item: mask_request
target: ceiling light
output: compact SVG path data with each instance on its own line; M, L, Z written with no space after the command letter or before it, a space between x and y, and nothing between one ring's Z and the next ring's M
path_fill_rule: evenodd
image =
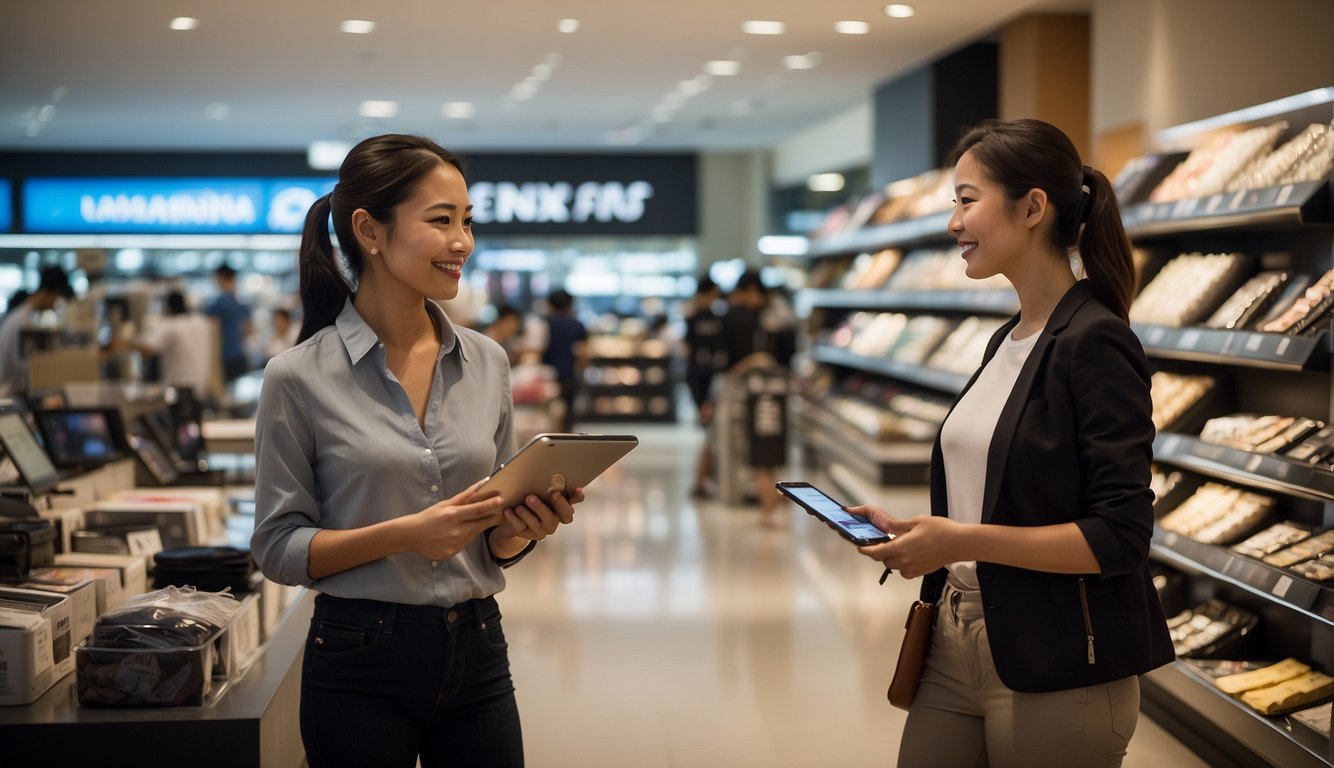
M352 34L368 34L372 32L376 26L375 22L367 20L344 20L340 26L340 30L345 33Z
M541 82L549 79L553 73L554 69L554 65L544 62L534 66L532 76Z
M169 25L171 30L182 31L186 31L195 29L199 23L198 19L190 17L178 17L171 20Z
M474 117L476 111L475 104L471 102L461 101L452 101L444 104L442 108L442 113L446 118L457 119L468 119Z
M784 57L784 67L790 70L806 70L815 68L820 63L822 56L817 52L813 52L803 55L789 55Z
M845 184L845 180L842 174L836 173L821 173L810 176L807 182L807 186L811 191L820 192L837 192L842 190Z
M698 95L707 89L708 85L696 79L692 78L693 79L680 81L677 86L676 92L688 98Z
M742 29L743 33L758 35L780 35L784 33L785 29L785 24L780 21L759 21L754 20L743 22Z
M577 31L580 25L580 21L575 19L563 19L558 22L558 30L562 33L571 34Z
M230 115L230 106L224 103L214 102L205 106L205 117L209 120L226 120Z
M396 101L378 100L368 100L362 102L359 109L360 115L364 117L377 118L391 118L397 116L400 107Z
M740 61L732 60L715 60L707 62L704 70L709 74L715 76L732 76L739 73L741 65Z
M908 18L915 15L915 10L914 6L906 4L889 4L884 7L884 11L886 15L892 18Z
M869 33L870 27L869 23L863 21L847 20L835 22L834 28L837 33L852 35L863 35Z

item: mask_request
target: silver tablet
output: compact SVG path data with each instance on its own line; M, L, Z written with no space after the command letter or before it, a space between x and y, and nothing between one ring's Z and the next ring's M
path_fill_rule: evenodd
M612 465L638 445L637 436L572 433L544 433L536 436L500 466L478 490L476 498L500 495L509 507L519 504L528 493L536 493L545 500L551 489L570 490L579 487L585 487Z

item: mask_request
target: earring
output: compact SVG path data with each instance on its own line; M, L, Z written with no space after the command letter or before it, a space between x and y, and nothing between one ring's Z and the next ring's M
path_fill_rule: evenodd
M372 248L370 252L373 256L378 254L378 248Z

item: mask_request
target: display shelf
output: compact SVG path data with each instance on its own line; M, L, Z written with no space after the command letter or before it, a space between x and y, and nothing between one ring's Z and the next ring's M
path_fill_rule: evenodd
M587 407L576 415L576 420L582 422L675 422L677 418L675 391L675 380L672 375L670 357L633 356L629 357L596 357L591 359L585 372L584 393L587 397ZM641 380L636 384L612 383L592 383L588 381L588 371L600 369L619 372L623 368L632 368L640 372ZM626 397L633 398L629 411L616 410L602 411L597 408L599 401L609 399L619 402ZM654 383L647 380L656 377ZM655 411L654 403L659 405Z
M1315 337L1299 337L1280 334L1187 327L1181 328L1140 324L1135 324L1133 328L1150 357L1213 363L1223 365L1295 371L1328 369L1329 359L1329 338L1323 333Z
M1325 502L1334 502L1334 471L1322 468L1274 454L1256 453L1207 442L1193 436L1164 432L1156 437L1153 450L1154 460L1187 469L1216 478L1297 497Z
M810 352L811 358L817 362L859 370L926 387L951 394L960 394L967 383L969 376L888 359L868 357L852 353L842 349L825 345L816 345Z
M1199 748L1219 753L1241 765L1270 765L1292 768L1332 766L1329 741L1321 744L1296 736L1286 729L1283 719L1260 715L1223 692L1184 662L1177 661L1149 672L1141 678L1146 710L1156 721L1189 720L1183 724L1190 733L1174 728L1173 732L1189 741L1197 737L1204 740ZM1166 712L1158 708L1165 704L1169 707ZM1248 752L1251 759L1240 759Z
M905 247L950 239L946 229L951 213L941 213L924 217L862 228L829 236L812 243L806 255L811 258L878 250L890 247Z
M1156 529L1150 546L1155 558L1183 569L1227 583L1328 626L1334 627L1334 589L1308 581L1284 569L1232 552L1226 548L1193 540L1183 535Z
M1139 239L1197 233L1205 231L1291 229L1310 224L1330 223L1330 196L1327 179L1219 194L1201 198L1192 198L1160 203L1143 202L1126 206L1121 212L1128 235L1133 239Z
M876 486L884 486L925 483L930 464L932 445L926 442L899 442L881 443L855 431L840 418L813 402L803 399L799 401L799 423L810 444L832 460L845 466L863 480Z
M1013 290L982 290L872 291L817 289L809 289L801 292L799 299L803 306L810 308L840 308L874 310L923 310L1010 315L1019 311L1018 297Z

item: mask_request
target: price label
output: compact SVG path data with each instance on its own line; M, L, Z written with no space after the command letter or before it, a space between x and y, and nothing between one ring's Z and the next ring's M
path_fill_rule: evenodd
M1163 535L1163 543L1169 547L1173 547L1177 544L1178 536L1176 533L1168 532Z
M1173 215L1173 204L1169 203L1161 204L1156 212L1156 218L1161 219L1171 219Z
M1280 356L1284 355L1290 344L1291 339L1287 338L1282 338L1278 344L1276 350L1276 354Z
M1162 453L1170 455L1175 454L1180 442L1180 437L1173 436L1165 440L1163 443Z
M1178 342L1178 349L1195 349L1199 344L1201 337L1200 331L1192 329L1183 333Z
M1235 211L1241 207L1246 195L1246 190L1240 190L1233 197L1228 206L1228 210Z
M1166 333L1165 329L1161 327L1155 327L1148 329L1146 335L1146 339L1150 345L1160 345Z
M1254 472L1259 469L1259 468L1263 462L1263 456L1257 454L1250 457L1246 463L1245 470L1249 472Z
M1206 204L1205 213L1210 214L1214 213L1223 203L1227 196L1223 194L1217 194L1209 197Z
M1272 590L1273 595L1280 598L1284 598L1288 592L1293 583L1293 579L1291 577L1284 575L1276 582Z
M1265 338L1257 334L1252 334L1247 337L1244 345L1246 350L1250 352L1254 352L1259 351Z
M1178 201L1173 210L1173 216L1177 218L1185 218L1190 216L1194 213L1199 202L1199 198L1189 198Z
M1276 205L1284 205L1290 197L1294 189L1294 185L1290 184L1286 184L1280 189L1276 199Z
M1275 469L1275 475L1281 479L1286 479L1292 469L1292 465L1285 462L1280 462Z

